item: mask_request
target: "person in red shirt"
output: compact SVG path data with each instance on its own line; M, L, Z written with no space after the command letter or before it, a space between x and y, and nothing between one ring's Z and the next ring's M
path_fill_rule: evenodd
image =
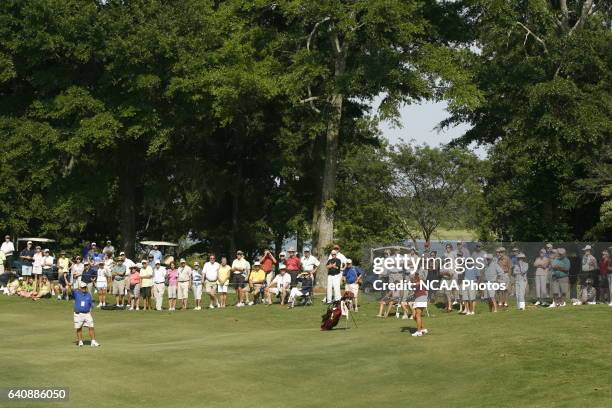
M272 271L274 270L274 266L278 263L276 259L271 252L270 249L265 249L264 254L260 259L261 268L266 274L266 282L268 287L272 281L273 275Z
M612 306L612 288L609 287L609 282L610 278L609 277L610 261L609 252L605 249L602 253L602 257L599 263L599 291L598 298L603 302L607 291L607 299L609 306Z
M291 277L291 283L292 287L297 283L297 277L300 273L302 269L301 260L296 254L296 250L293 248L289 248L288 252L289 254L288 258L284 262L286 266L287 270Z

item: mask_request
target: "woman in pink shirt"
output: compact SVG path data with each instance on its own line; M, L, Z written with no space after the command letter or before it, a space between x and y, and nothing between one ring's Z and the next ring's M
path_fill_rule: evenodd
M139 310L140 284L140 265L135 265L130 268L129 282L130 302L130 306L129 310Z
M166 275L167 282L168 288L168 292L169 310L171 311L175 310L176 304L177 292L178 270L176 266L175 262L171 262Z

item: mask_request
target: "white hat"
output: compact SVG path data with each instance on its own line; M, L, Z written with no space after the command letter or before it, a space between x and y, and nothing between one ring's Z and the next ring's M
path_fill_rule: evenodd
M123 252L122 250L119 255L122 256L126 255L125 254L124 250Z
M195 261L194 264L194 266L199 266L200 265L198 261Z
M261 265L259 261L256 261L252 264L255 266L260 266Z
M485 256L486 259L493 259L493 255L489 253L486 253Z
M348 264L352 264L352 260L350 259L346 259L346 263Z
M284 256L282 255L286 256L286 252L285 251L281 251L279 255L280 256Z
M31 241L27 241L27 244L33 244L33 242Z
M587 245L582 249L583 251L592 250L592 247L590 245Z
M87 283L83 281L80 281L79 287L82 288L87 287Z
M180 263L186 263L186 260L183 258L181 258L179 262Z
M310 252L310 248L308 247L304 247L303 250L303 252Z
M92 246L97 246L96 242L92 242L91 245Z
M142 264L140 263L138 263L134 265L134 267L140 269L142 268Z
M49 252L49 249L46 248L42 251L45 252Z
M548 243L544 246L548 249L552 249L553 247L554 246L550 243Z
M337 251L336 250L332 250L331 253L331 254L336 255L337 253Z
M160 260L156 260L155 263L157 265L161 264L161 261Z
M522 253L517 254L517 258L526 258L525 254L521 252Z
M279 265L279 270L284 270L286 269L286 265L282 263L280 264Z
M558 254L565 255L566 253L566 252L565 248L558 248L557 251Z
M288 249L288 252L296 252L295 248L291 247Z

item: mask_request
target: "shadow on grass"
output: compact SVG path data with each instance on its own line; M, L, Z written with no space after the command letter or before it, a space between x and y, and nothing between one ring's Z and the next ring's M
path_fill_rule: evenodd
M403 326L405 327L401 327L400 330L402 333L405 332L409 332L411 334L416 332L417 331L415 327Z

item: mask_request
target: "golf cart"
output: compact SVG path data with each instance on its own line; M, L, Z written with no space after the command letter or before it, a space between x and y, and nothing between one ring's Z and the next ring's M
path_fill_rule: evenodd
M164 241L150 241L141 241L138 243L142 246L139 251L142 255L146 257L153 248L153 247L157 247L162 253L162 262L165 266L169 266L170 262L175 261L178 254L177 252L178 244L176 243ZM162 250L162 248L169 248L166 250Z
M33 246L40 246L44 249L48 249L51 251L51 255L55 257L55 252L54 254L53 248L48 248L52 245L48 245L57 242L52 239L40 237L25 237L23 238L19 238L16 240L15 251L15 258L11 266L14 272L19 276L21 276L22 267L23 263L19 256L21 252L26 246L29 241L33 242ZM51 276L48 276L49 280L57 280L57 267L54 265L52 269Z

